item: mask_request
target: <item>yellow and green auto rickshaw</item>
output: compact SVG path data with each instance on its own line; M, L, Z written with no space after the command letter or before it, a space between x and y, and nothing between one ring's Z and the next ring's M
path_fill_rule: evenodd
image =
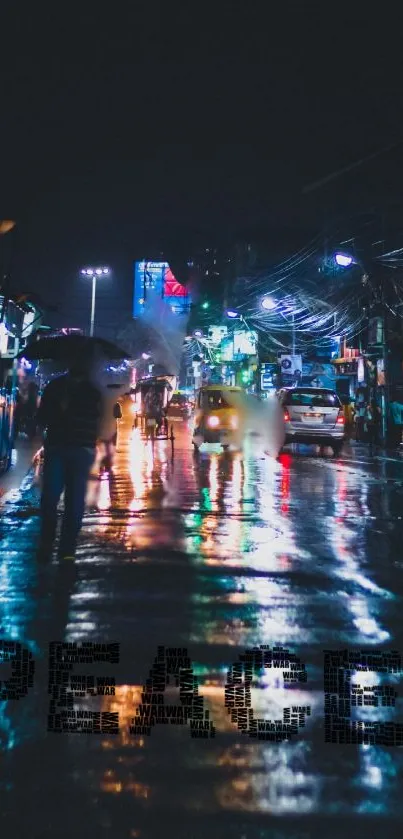
M245 417L245 411L243 405L243 399L244 391L240 387L220 385L207 385L200 388L197 395L194 418L192 442L197 451L202 444L220 444L224 450L231 448L241 449L244 435Z

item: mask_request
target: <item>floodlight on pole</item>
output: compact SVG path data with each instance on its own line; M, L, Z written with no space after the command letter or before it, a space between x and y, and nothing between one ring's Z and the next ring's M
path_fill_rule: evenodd
M94 268L90 267L81 269L81 275L91 277L92 279L92 289L91 310L90 331L90 335L92 338L94 334L95 312L96 288L97 279L101 276L111 273L109 267L101 267Z
M340 253L336 253L335 256L335 260L338 266L343 267L350 267L354 261L352 256L351 256L347 254Z
M293 357L296 352L296 337L295 316L295 312L286 302L282 304L281 301L278 301L269 295L265 295L261 301L261 307L266 311L273 311L278 308L279 312L286 321L286 314L291 314L292 330L292 345L291 350Z
M262 308L268 311L272 311L273 310L277 307L277 303L275 299L269 295L267 295L262 298L261 303Z

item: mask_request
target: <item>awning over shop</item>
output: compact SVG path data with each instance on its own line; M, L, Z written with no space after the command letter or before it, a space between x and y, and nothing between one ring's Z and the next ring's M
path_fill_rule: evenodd
M335 366L336 374L343 375L349 375L356 376L358 369L358 363L363 359L360 357L356 357L354 358L343 358L333 359L331 363Z

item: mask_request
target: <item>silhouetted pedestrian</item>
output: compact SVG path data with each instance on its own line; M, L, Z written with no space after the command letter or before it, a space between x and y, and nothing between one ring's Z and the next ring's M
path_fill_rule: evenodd
M398 399L395 393L390 403L390 417L391 421L390 434L391 442L393 446L399 446L402 441L402 430L403 426L402 422L403 416L403 405Z
M86 488L90 470L95 458L97 440L102 413L102 395L91 381L89 364L83 361L74 365L69 373L51 381L44 391L37 415L38 426L45 429L43 483L41 503L41 529L39 557L45 559L50 555L56 535L57 523L57 506L64 490L64 507L59 550L59 558L73 559L85 509Z
M380 426L380 415L378 407L373 399L372 401L367 404L365 414L365 426L367 434L367 438L369 445L369 452L372 457L372 455L375 447L379 446Z
M100 435L100 441L104 448L104 456L101 465L101 469L110 472L113 467L115 451L117 446L118 430L118 422L122 417L122 408L118 401L111 405L109 400L105 410Z

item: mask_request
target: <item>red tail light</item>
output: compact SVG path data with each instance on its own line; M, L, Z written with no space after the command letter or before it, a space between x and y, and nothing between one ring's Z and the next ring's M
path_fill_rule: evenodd
M340 411L336 421L336 424L340 425L344 425L345 424L345 420L344 413Z
M289 413L287 409L284 409L284 420L285 422L289 422L290 421L290 417Z

